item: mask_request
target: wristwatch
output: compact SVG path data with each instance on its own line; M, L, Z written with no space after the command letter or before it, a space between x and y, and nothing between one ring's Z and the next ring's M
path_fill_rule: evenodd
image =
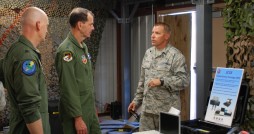
M162 78L160 79L161 85L159 86L163 86L164 84L164 79Z

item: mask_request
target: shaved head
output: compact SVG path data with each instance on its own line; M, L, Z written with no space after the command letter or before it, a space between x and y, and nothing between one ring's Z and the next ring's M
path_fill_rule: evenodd
M30 7L26 9L22 15L21 18L22 35L23 35L28 39L37 47L40 42L45 40L47 31L47 28L49 24L48 16L47 15L44 11L39 8L35 7Z
M26 9L21 18L21 25L24 26L26 24L34 24L38 21L40 21L46 18L47 18L47 17L46 13L42 10L36 7L30 7Z

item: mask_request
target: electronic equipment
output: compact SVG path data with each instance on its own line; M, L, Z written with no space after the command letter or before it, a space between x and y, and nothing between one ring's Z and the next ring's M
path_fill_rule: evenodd
M182 133L187 134L207 134L205 133L214 134L225 134L229 132L230 130L233 131L232 127L233 128L236 128L241 125L244 121L247 104L249 96L249 87L247 82L246 81L242 81L237 101L236 108L234 116L231 127L227 127L216 124L209 122L208 122L203 119L198 119L183 121L181 123L181 129ZM220 112L219 110L218 113L220 116L225 116L223 115L228 114L225 109L226 108L220 108ZM213 84L213 80L211 83L210 89L209 89L211 92L211 88Z
M160 134L181 134L181 119L180 115L168 113L169 112L160 112L159 125L159 130Z

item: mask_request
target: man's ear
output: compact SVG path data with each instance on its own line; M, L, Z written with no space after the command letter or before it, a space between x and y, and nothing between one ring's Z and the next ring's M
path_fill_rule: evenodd
M168 40L169 40L170 36L170 34L168 33L165 34L165 39Z
M78 29L80 30L82 26L82 22L78 21L77 24Z
M35 26L37 31L40 31L41 27L40 25L40 21L37 21Z

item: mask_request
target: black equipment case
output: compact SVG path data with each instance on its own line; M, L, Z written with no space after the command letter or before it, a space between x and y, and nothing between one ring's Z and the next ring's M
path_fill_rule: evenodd
M63 130L60 119L59 114L58 106L59 102L58 100L50 100L48 104L49 120L50 125L51 129L51 134L63 134Z
M206 122L202 119L198 119L183 121L181 123L181 133L184 134L227 134L227 133L231 128L235 127L239 127L244 121L247 104L249 96L249 87L247 82L246 81L242 81L241 85L237 102L236 107L236 109L234 117L232 124L232 127L230 128L207 122ZM213 83L213 80L210 85L210 89L209 90L211 91ZM216 102L209 102L212 103L216 104Z

